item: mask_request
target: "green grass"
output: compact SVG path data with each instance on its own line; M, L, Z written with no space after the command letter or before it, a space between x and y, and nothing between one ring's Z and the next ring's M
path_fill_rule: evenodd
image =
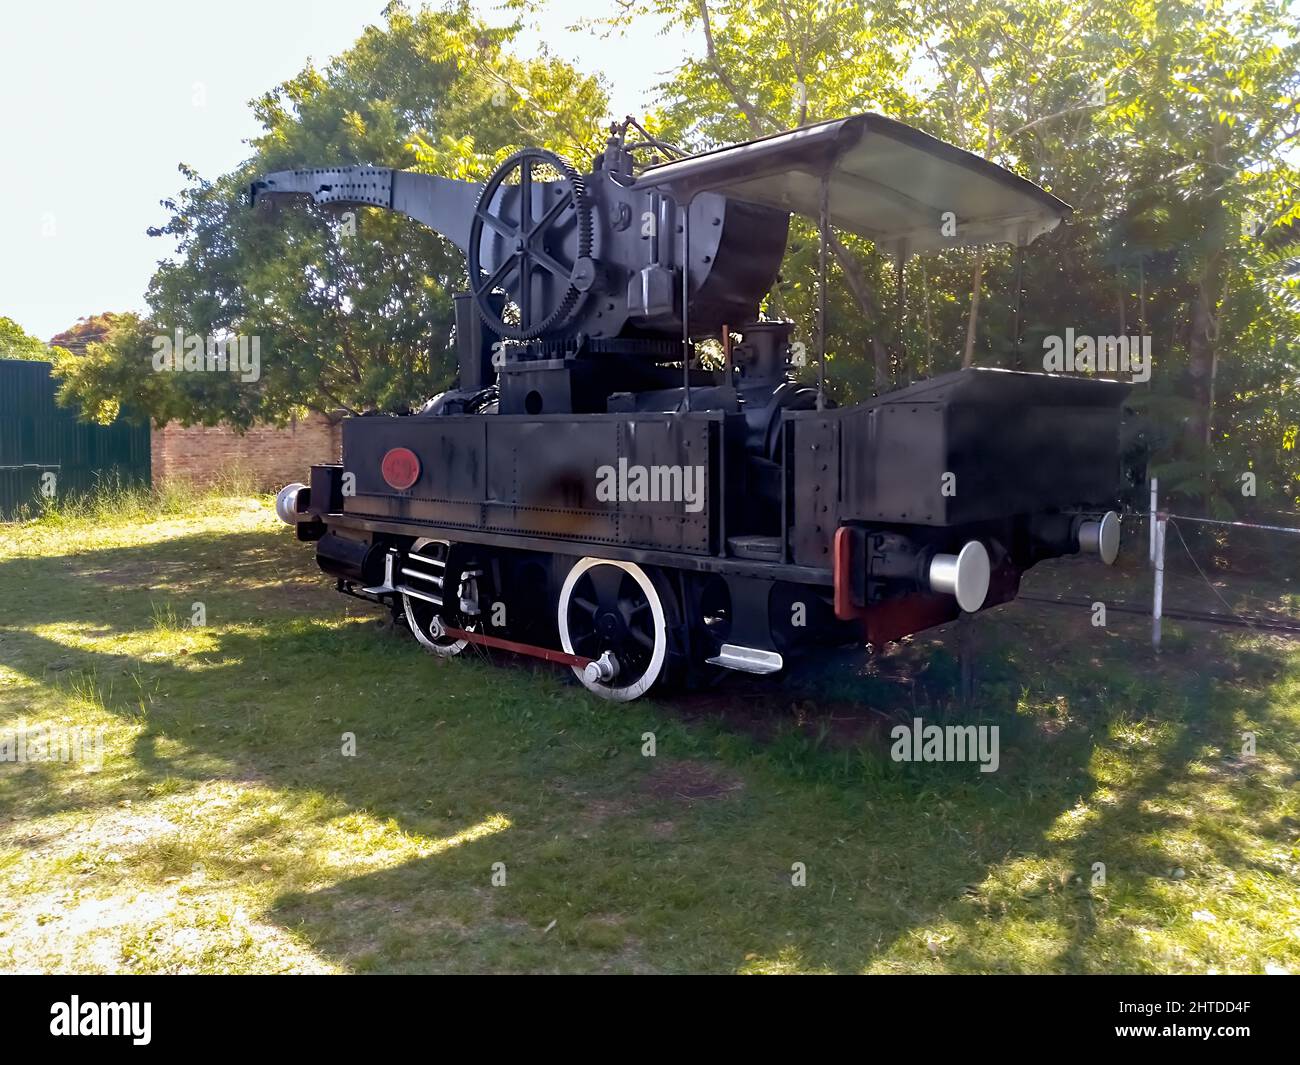
M694 971L793 972L1300 972L1300 643L1188 624L1153 661L1141 619L1113 615L1105 631L1089 627L1087 612L1019 603L980 616L977 703L959 708L955 634L943 629L876 658L842 654L808 663L788 679L736 680L712 692L617 707L591 700L558 668L510 659L438 661L377 625L371 608L336 595L263 498L180 496L161 501L139 494L0 528L0 730L37 724L104 731L103 767L53 762L0 763L0 970L137 972ZM1002 768L983 775L972 765L902 765L889 759L889 727L912 717L999 725ZM1087 564L1058 563L1030 575L1034 591L1146 587L1142 570L1101 573ZM1244 730L1257 733L1256 755L1240 755ZM794 862L807 865L807 887L791 886ZM657 757L642 757L643 733L655 733ZM344 733L355 734L356 757L343 757ZM204 604L206 626L191 625L195 602ZM506 884L493 886L493 863L504 863ZM1096 862L1105 863L1105 885L1091 883Z

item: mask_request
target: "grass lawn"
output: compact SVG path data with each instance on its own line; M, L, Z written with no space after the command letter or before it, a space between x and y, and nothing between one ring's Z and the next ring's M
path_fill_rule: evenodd
M1201 626L1171 627L1166 652L1154 659L1143 619L1116 614L1094 629L1086 612L1021 602L981 615L972 628L980 652L975 706L959 708L955 625L879 655L845 654L807 662L789 678L735 679L712 691L618 707L593 700L560 668L494 655L440 662L376 624L376 611L335 594L262 497L229 497L98 508L0 527L0 732L34 725L105 730L102 767L53 761L0 764L0 972L738 971L743 972L1300 972L1300 642ZM974 764L902 764L890 760L890 727L913 718L1000 726L1001 768L985 775ZM1032 572L1026 590L1143 600L1146 570L1061 561ZM807 886L792 885L793 863L805 863ZM642 756L645 732L655 733L656 757ZM1241 754L1245 731L1256 733L1255 755ZM202 602L207 624L192 626L193 604ZM355 734L356 756L344 756L344 733Z

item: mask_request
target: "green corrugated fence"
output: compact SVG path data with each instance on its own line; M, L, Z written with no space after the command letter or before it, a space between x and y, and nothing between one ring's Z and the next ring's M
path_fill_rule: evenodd
M150 483L150 431L147 420L135 425L120 418L112 425L102 426L79 421L74 410L56 405L51 363L0 359L0 520L11 520L25 504L35 509L41 494L44 473L53 472L57 500L87 491L104 478L114 477L122 482Z

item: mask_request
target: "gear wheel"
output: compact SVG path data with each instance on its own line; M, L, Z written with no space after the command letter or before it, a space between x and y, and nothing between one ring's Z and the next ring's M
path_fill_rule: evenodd
M526 148L505 159L490 176L477 201L468 240L469 277L476 308L489 329L503 337L521 341L540 337L569 324L595 279L595 265L591 258L593 222L583 177L558 155L544 149ZM560 180L542 184L544 206L540 217L535 218L534 172L541 165L561 175ZM505 290L518 311L518 323L504 320L500 303L491 296L497 287ZM570 211L574 212L572 231L546 245L546 235L557 236L568 227ZM491 273L483 268L485 246L490 254ZM507 180L517 172L518 183L507 186ZM572 262L565 262L571 250Z

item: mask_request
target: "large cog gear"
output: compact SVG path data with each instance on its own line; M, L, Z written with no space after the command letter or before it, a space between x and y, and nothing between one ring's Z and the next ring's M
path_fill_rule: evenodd
M544 149L526 148L505 159L488 179L478 199L470 229L467 255L471 289L477 310L489 329L503 337L519 341L539 338L569 324L595 279L595 265L592 259L593 215L582 176L561 157ZM539 218L534 218L533 174L540 164L561 175L561 180L545 184L550 193ZM567 253L556 254L555 241L545 244L548 232L554 238L567 222L569 211L575 212L572 235L566 234L563 243L572 245L572 263L566 262ZM490 296L496 288L504 288L518 310L518 323L507 321ZM491 274L482 267L484 245L494 243L495 234ZM509 178L518 172L517 194L502 193Z

